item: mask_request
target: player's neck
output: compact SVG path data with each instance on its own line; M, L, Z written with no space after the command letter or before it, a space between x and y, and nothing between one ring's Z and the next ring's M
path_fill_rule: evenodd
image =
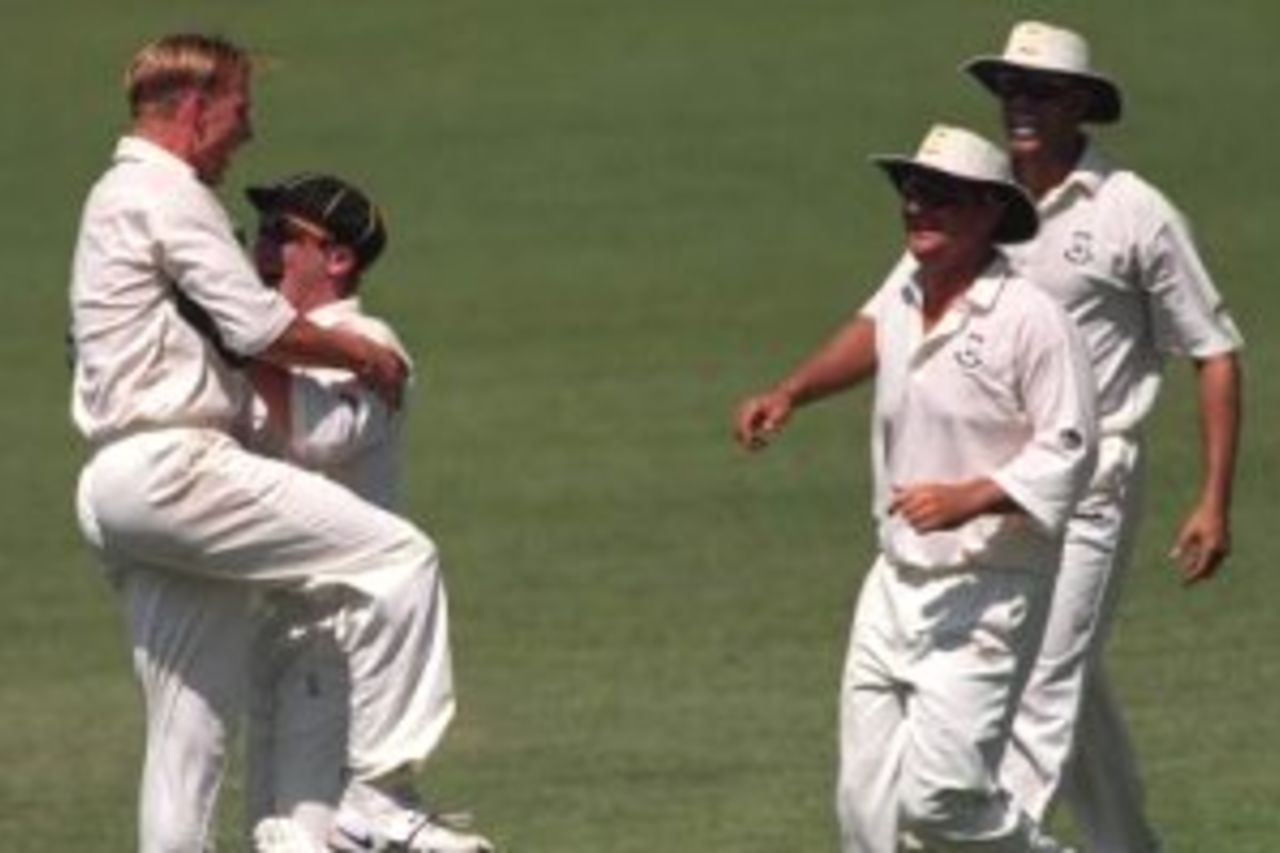
M985 245L980 253L967 253L944 263L922 266L918 274L923 293L922 318L926 331L939 321L958 297L964 294L992 261L995 251Z
M1063 183L1074 170L1082 157L1088 140L1082 133L1059 141L1049 141L1030 150L1012 149L1011 154L1012 166L1018 182L1037 200L1041 199L1053 189Z
M182 122L156 115L143 115L136 118L130 131L132 135L143 139L165 150L187 163L191 163L195 142L195 135L191 128Z

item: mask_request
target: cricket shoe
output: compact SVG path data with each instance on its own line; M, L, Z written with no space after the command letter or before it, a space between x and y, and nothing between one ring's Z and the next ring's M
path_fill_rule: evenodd
M301 825L287 817L267 817L258 822L253 832L254 853L328 853L328 848L314 840Z
M344 853L493 853L495 847L489 840L424 810L414 794L405 790L388 792L366 782L352 781L344 794L330 833L329 845L332 850Z

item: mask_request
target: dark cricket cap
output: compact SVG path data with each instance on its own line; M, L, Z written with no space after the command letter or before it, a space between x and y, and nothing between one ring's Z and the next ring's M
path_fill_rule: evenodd
M280 213L293 215L324 229L335 242L349 247L355 252L362 268L371 265L383 251L387 240L384 218L379 208L358 188L335 176L307 171L287 178L273 184L253 186L246 188L246 196L261 214Z

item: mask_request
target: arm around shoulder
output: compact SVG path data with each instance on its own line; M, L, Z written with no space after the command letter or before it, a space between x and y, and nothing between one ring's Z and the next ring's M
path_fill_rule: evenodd
M283 366L316 366L341 368L352 372L395 410L399 407L409 367L398 354L358 334L338 328L325 329L301 317L295 317L293 321L261 355L265 360Z

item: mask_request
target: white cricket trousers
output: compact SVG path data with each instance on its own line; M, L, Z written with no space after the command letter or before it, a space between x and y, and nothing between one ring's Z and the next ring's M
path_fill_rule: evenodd
M840 708L840 761L836 801L844 853L896 853L906 832L926 849L1004 853L1061 849L1039 832L1000 785L997 772L1007 744L1014 705L1042 634L1051 570L968 569L957 571L926 571L896 566L882 555L865 578L855 613L842 682Z
M1044 642L1028 682L1014 726L1014 739L1002 769L1002 779L1034 819L1045 822L1060 795L1074 814L1087 848L1094 853L1155 853L1161 845L1145 814L1143 788L1129 734L1103 668L1103 651L1125 575L1132 556L1142 506L1143 462L1141 442L1123 436L1104 436L1094 479L1068 524L1062 561L1053 593Z
M305 596L278 592L268 597L257 616L251 655L246 746L246 829L249 836L259 821L270 816L287 816L301 826L318 846L325 846L340 799L347 785L347 761L350 714L350 675L347 660L360 651L351 647L353 620L361 618L359 604L348 595ZM419 625L432 636L427 645L441 653L433 656L424 674L425 688L437 691L434 715L422 724L440 741L455 711L449 656L447 597L440 572L421 575L424 587L404 602L425 612Z
M439 739L442 706L452 707L447 646L441 649L424 593L437 585L437 555L433 543L413 526L321 476L245 451L226 434L213 430L175 428L137 434L101 447L82 471L77 497L81 527L120 589L147 718L139 829L141 853L201 853L212 848L210 826L228 737L243 710L252 624L250 592L278 588L323 594L336 588L362 602L349 634L350 732L347 761L354 775L370 779L426 757Z

